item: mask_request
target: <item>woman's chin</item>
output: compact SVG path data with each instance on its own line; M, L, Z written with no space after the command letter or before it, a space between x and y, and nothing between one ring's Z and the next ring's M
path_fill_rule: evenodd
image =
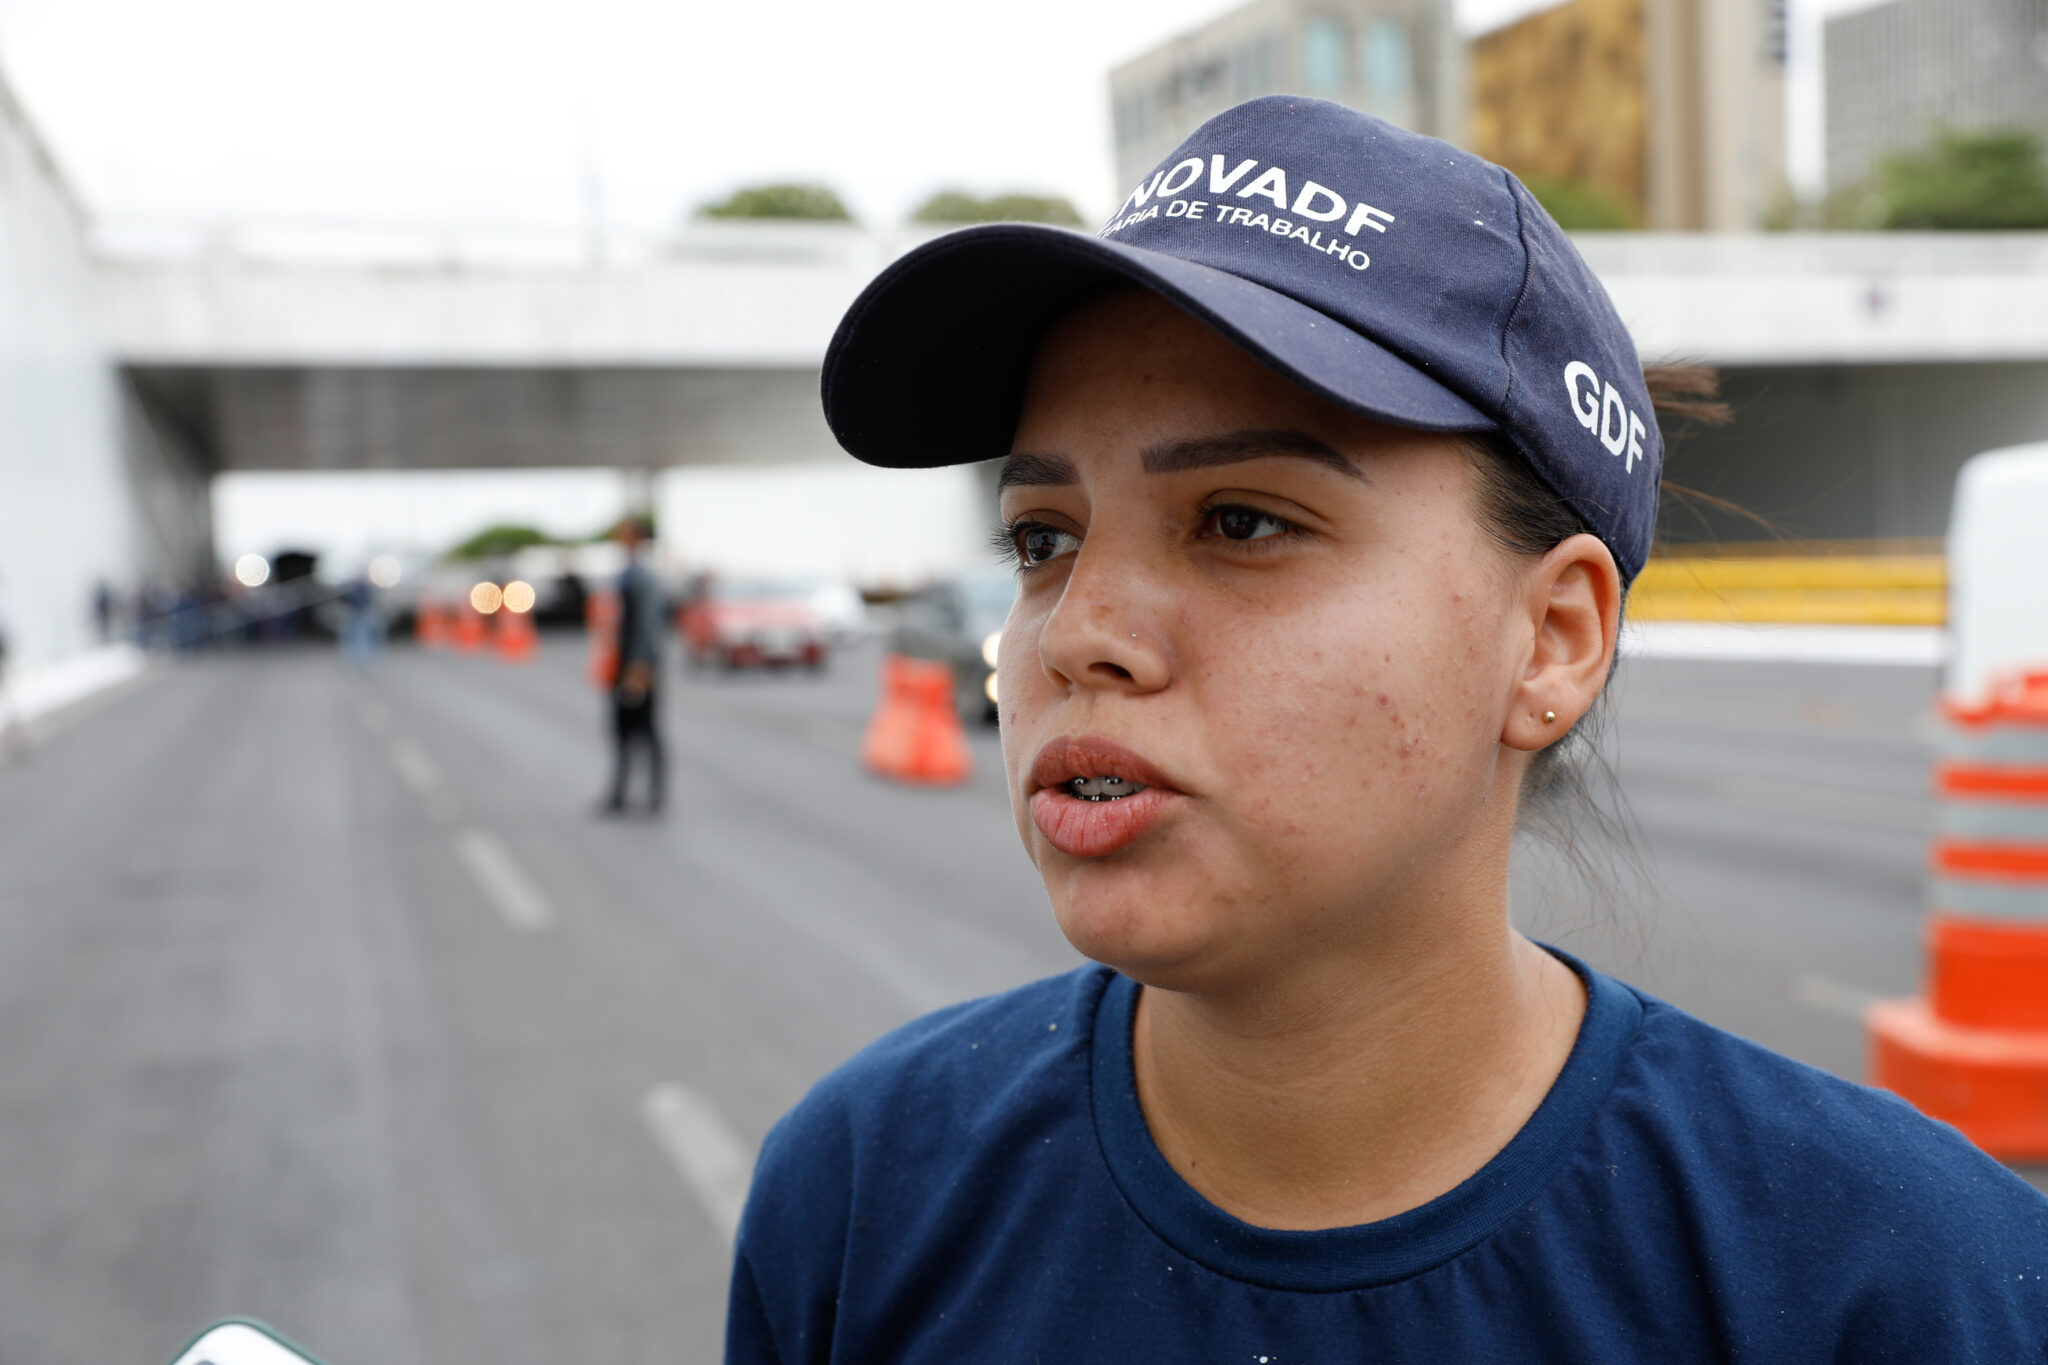
M1208 974L1207 968L1224 953L1222 927L1193 906L1200 903L1186 894L1114 895L1107 887L1069 887L1053 892L1055 919L1068 942L1082 955L1141 982L1170 989Z

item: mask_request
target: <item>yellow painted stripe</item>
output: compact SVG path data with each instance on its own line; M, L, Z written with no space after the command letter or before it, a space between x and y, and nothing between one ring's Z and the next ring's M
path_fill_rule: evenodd
M1776 547L1768 554L1719 553L1657 556L1647 565L1631 590L1629 614L1637 620L1753 623L1939 626L1946 621L1947 575L1945 557L1934 553L1837 554L1818 546L1812 553L1799 553L1791 547Z
M1633 620L1797 624L1847 624L1940 626L1947 620L1944 594L1903 591L1829 592L1798 590L1777 591L1761 590L1719 592L1639 590L1631 594L1627 613Z
M1947 586L1945 557L1937 555L1893 556L1788 556L1765 558L1736 558L1693 556L1654 557L1637 580L1639 587L1680 590L1772 590L1889 591L1908 590L1941 593Z

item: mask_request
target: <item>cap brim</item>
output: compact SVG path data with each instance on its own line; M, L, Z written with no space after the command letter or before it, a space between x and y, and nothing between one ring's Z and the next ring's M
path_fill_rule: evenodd
M1045 331L1080 299L1108 284L1125 280L1161 294L1305 390L1337 406L1405 427L1437 431L1483 431L1498 423L1408 359L1285 294L1214 268L1065 229L1029 224L995 224L954 232L907 253L877 277L849 309L828 348L821 379L826 422L845 450L871 465L904 468L951 465L1008 455L1032 358Z

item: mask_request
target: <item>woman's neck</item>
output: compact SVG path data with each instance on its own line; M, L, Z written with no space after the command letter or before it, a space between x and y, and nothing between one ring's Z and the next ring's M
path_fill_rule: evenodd
M1156 1144L1175 1170L1210 1201L1247 1222L1267 1228L1320 1229L1376 1221L1418 1206L1460 1184L1503 1148L1535 1111L1568 1057L1586 1006L1583 986L1570 968L1513 931L1498 912L1463 932L1443 922L1356 955L1321 956L1253 989L1201 995L1144 988L1133 1025L1133 1057L1139 1100Z

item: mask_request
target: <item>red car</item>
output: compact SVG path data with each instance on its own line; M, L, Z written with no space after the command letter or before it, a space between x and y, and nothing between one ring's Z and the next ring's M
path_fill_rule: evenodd
M801 664L814 669L822 667L827 657L827 624L810 603L810 587L767 581L711 579L702 584L678 610L677 625L689 663L698 667L714 662L725 668Z

